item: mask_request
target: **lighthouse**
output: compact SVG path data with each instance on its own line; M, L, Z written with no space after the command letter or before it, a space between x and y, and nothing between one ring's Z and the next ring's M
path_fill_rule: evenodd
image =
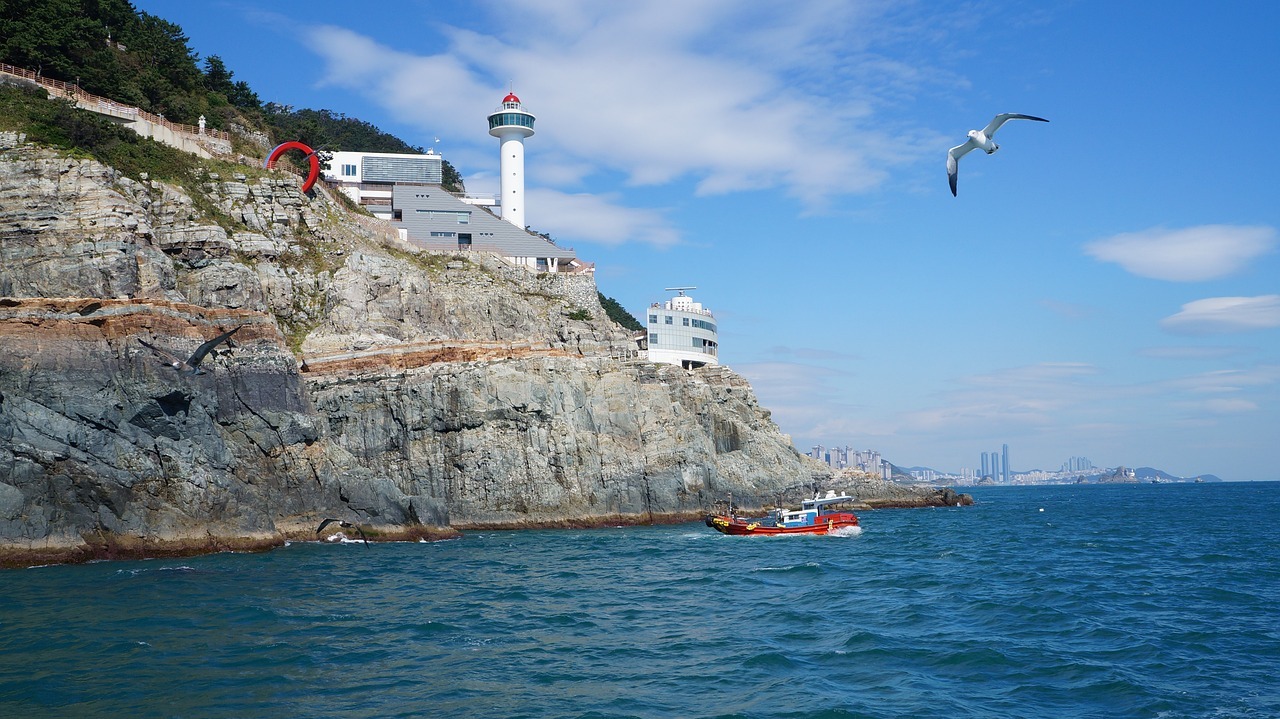
M500 138L500 210L502 218L522 229L526 227L524 212L524 139L533 135L535 115L523 109L519 98L510 92L503 100L501 106L488 116L490 135Z

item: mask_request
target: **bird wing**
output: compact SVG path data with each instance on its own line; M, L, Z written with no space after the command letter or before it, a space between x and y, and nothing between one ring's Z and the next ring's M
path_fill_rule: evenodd
M244 326L241 325L212 339L207 341L198 347L187 362L190 366L194 367L198 366L203 359L214 347L228 338Z
M361 528L357 525L351 525L355 527L362 538L366 547L368 547L368 542L367 537Z
M143 340L139 339L138 341L144 346L151 350L155 353L168 359L170 363L181 363L184 361L180 357L153 345Z
M320 534L324 529L328 525L339 520L331 518L325 518L321 523L316 530L316 534Z
M962 144L949 149L946 164L949 184L954 197L957 193L958 165L958 160L969 152L978 147L978 143L972 138Z
M983 133L989 138L1007 121L1013 119L1020 119L1044 122L1050 122L1046 119L1025 114L1011 113L1003 113L995 116L991 122L983 129Z

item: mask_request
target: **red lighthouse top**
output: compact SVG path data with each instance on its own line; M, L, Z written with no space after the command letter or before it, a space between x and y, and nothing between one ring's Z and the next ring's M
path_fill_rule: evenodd
M510 93L502 99L503 104L514 102L515 103L520 103L519 99L514 93Z

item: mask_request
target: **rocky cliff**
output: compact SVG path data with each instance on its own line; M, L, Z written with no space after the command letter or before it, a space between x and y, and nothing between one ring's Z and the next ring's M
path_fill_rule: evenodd
M489 256L427 254L353 214L325 190L304 196L295 178L245 168L203 167L192 191L32 146L11 133L0 139L0 560L9 564L272 545L310 532L323 516L359 522L377 537L423 536L472 527L565 526L693 518L730 491L742 506L794 498L829 479L824 467L798 454L759 405L748 383L725 367L692 371L635 360L628 334L604 316L591 275L536 275ZM184 377L166 366L141 340L184 356L206 339L236 326L242 329L204 361L205 374ZM945 502L953 498L882 487L867 498L902 505Z

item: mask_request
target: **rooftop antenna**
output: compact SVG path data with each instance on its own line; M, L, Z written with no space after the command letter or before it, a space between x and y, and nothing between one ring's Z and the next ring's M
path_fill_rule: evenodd
M680 296L684 296L684 292L687 290L694 290L698 288L694 286L685 286L683 287L669 287L665 288L665 291L679 291Z

